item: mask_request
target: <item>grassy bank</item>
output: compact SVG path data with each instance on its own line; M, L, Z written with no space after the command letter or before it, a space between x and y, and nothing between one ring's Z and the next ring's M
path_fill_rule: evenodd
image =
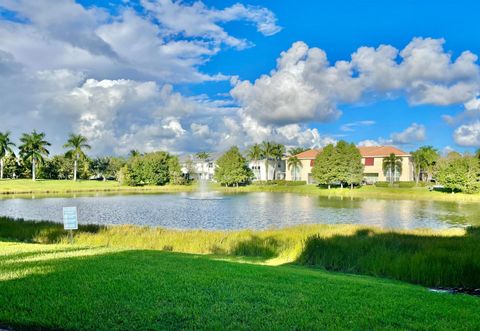
M213 330L219 329L240 330L345 329L411 329L422 330L480 329L480 299L475 297L432 293L421 287L368 277L330 273L292 266L277 267L236 263L214 260L210 257L166 252L71 246L10 243L0 242L0 327L12 327L16 329L113 330L167 330L190 329Z
M70 180L40 180L34 181L27 179L20 179L16 180L0 180L0 194L58 194L84 192L165 192L187 192L197 189L192 186L175 185L155 186L140 186L136 187L124 186L115 181L86 181L88 180L74 182Z
M215 189L221 190L227 192L284 192L323 196L349 197L360 198L373 198L396 199L426 200L445 201L475 202L480 201L480 194L469 194L457 193L453 194L444 192L434 191L429 191L427 187L401 188L380 187L370 186L364 186L351 190L347 188L342 189L338 188L327 189L318 187L314 185L284 186L280 185L250 185L237 188L221 188L214 185Z
M399 188L365 186L351 190L347 188L341 189L337 188L328 190L328 189L316 187L315 185L298 185L294 186L278 185L251 185L240 187L225 187L215 184L211 184L210 188L217 191L231 193L256 192L279 192L305 194L309 195L366 198L405 199L447 201L474 202L480 201L480 194L465 194L459 193L453 194L442 192L430 192L427 187ZM0 180L0 195L15 194L57 194L99 192L140 193L144 192L159 193L163 192L167 193L174 192L191 192L197 190L197 185L192 185L140 186L136 187L124 186L114 181L80 181L76 182L61 180L38 180L34 182L27 179L19 180Z
M184 231L132 226L120 226L104 227L91 225L81 227L75 234L75 245L94 247L105 247L121 249L146 249L198 254L211 254L221 259L238 260L273 265L292 263L317 267L328 270L377 276L406 281L427 286L444 286L478 288L480 283L480 236L478 228L438 230L416 230L392 232L374 228L369 228L352 225L319 225L301 226L276 230L256 231ZM48 222L28 222L16 221L6 218L0 218L0 238L4 238L26 242L49 243L67 243L68 239L62 225Z

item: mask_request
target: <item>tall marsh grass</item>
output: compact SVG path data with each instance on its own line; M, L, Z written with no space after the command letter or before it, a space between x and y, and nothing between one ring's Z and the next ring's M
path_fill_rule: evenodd
M428 286L480 288L480 228L468 228L463 236L447 236L417 233L380 232L369 229L358 230L354 235L337 235L327 238L317 235L310 238L306 241L304 249L297 261L301 264L324 268L328 270L385 277Z
M199 254L212 254L228 258L237 257L248 261L276 265L290 263L319 267L329 270L385 277L430 286L480 287L480 228L450 229L438 231L428 230L390 231L353 225L327 225L306 225L274 230L254 231L247 230L234 231L171 230L161 228L143 227L128 225L114 226L82 225L74 235L75 245L88 246L99 246L132 249L147 249ZM0 236L3 240L44 243L68 243L68 237L61 224L49 222L31 222L0 217Z

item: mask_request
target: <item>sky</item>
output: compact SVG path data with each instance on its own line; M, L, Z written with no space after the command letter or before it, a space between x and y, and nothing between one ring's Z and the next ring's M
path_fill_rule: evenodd
M361 145L394 145L409 152L423 145L432 145L442 152L453 150L472 152L480 147L480 40L477 19L480 3L476 1L292 1L288 0L242 1L104 0L0 0L0 109L2 116L0 131L11 131L14 139L34 129L45 132L55 154L62 152L62 146L70 133L78 133L88 137L95 155L126 155L132 148L145 152L164 150L179 154L201 151L223 151L234 144L242 148L266 140L273 140L287 145L317 148L342 139Z

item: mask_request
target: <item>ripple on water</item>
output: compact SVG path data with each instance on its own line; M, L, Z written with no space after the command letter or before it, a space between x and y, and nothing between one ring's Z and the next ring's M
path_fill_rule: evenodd
M62 206L78 206L80 223L112 224L132 224L173 228L218 230L250 228L254 229L277 228L296 225L317 223L338 224L358 224L400 229L427 228L438 229L465 225L480 220L480 204L430 201L334 198L299 195L291 193L275 193L259 192L242 194L224 194L216 193L188 194L103 195L70 197L50 197L37 199L15 198L0 199L0 215L21 218L62 222Z

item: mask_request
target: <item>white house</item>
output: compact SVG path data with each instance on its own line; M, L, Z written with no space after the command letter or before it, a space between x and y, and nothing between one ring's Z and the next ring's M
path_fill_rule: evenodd
M277 180L281 180L285 179L286 164L284 160L271 160L273 159L268 160L268 179L267 176L267 163L265 159L261 160L255 161L250 161L248 165L251 170L253 171L254 175L254 181Z
M195 156L197 155L188 155L180 157L180 161L183 173L192 179L201 180L213 180L214 173L217 166L216 161L219 156L218 153L210 153L210 157L205 160L200 159Z

